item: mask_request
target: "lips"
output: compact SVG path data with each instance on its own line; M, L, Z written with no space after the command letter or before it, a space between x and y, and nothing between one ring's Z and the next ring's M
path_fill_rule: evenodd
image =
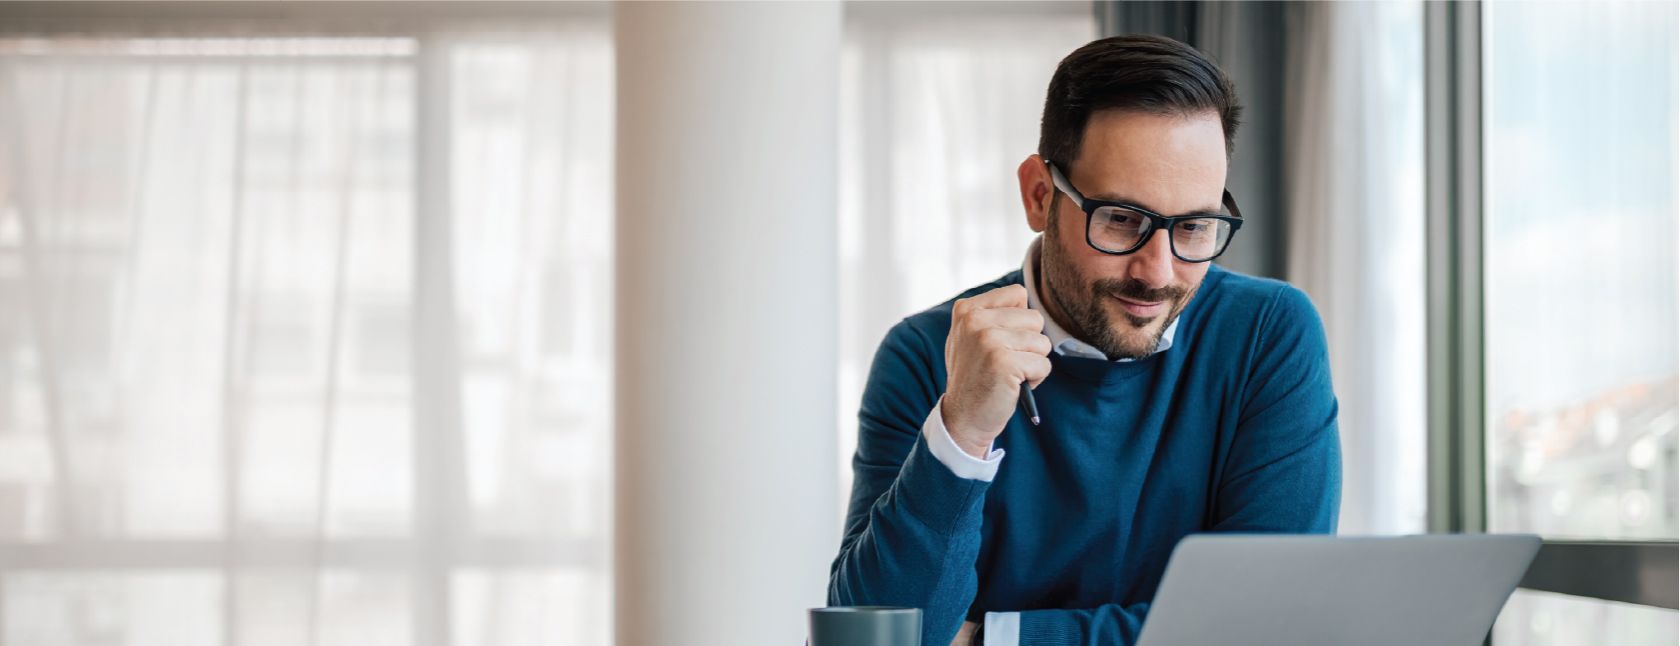
M1140 318L1151 318L1163 312L1167 306L1167 301L1157 301L1153 302L1141 301L1116 296L1114 297L1130 315Z

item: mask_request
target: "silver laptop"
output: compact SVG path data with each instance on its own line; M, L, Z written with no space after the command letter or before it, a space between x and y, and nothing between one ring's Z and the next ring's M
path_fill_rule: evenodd
M1138 646L1241 644L1248 646L1359 646L1479 645L1537 553L1541 540L1534 535L1435 535L1392 537L1348 537L1272 535L1197 535L1183 539L1173 552L1143 627Z

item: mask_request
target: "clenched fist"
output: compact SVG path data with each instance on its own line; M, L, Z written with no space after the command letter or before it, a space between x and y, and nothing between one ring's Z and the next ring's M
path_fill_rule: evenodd
M948 378L946 391L941 398L942 421L959 447L973 456L984 458L996 436L1000 434L1015 412L1022 382L1035 387L1049 375L1051 343L1042 332L1044 326L1042 313L1027 308L1027 290L1021 285L1008 285L954 303L950 330L945 347L945 359Z

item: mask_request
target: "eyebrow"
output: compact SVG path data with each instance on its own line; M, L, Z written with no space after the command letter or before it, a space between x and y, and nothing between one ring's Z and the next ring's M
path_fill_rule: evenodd
M1116 203L1138 207L1168 217L1200 217L1221 216L1225 215L1219 207L1209 209L1205 207L1177 215L1164 214L1159 210L1148 206L1139 201L1130 199L1120 195L1111 193L1102 193L1100 194L1085 194L1086 199L1104 202Z

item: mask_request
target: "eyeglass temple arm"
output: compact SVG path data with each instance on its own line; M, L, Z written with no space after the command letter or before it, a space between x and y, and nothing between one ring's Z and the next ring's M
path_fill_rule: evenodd
M1072 186L1060 169L1051 161L1045 158L1044 162L1051 176L1053 186L1059 191L1066 195L1077 205L1083 208L1083 196L1076 190Z

